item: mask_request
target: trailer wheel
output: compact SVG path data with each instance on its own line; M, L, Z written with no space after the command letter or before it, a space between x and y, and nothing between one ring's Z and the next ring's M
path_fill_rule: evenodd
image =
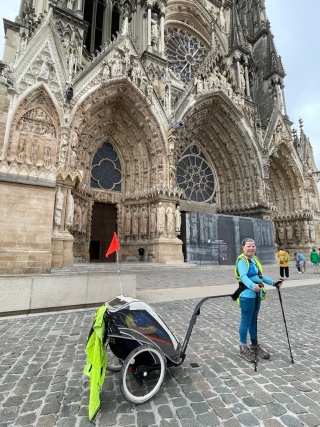
M159 348L146 344L138 347L131 352L124 361L120 373L120 389L125 399L131 403L138 404L144 403L152 399L154 395L158 392L165 378L166 366L166 358Z

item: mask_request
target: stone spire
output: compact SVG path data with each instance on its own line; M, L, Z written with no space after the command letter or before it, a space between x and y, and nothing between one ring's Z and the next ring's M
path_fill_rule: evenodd
M269 21L267 24L269 30L267 36L267 53L265 71L265 80L271 77L276 80L280 78L284 78L286 74L283 67L281 59L277 52L274 41L274 37L270 29Z
M246 31L241 22L239 16L235 0L233 2L230 17L230 23L229 42L229 46L230 50L237 50L242 52L248 54L247 40L246 35Z

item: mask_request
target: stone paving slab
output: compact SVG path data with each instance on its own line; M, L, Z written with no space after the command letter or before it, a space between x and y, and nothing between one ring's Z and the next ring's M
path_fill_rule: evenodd
M273 427L320 426L320 341L319 337L320 285L283 288L281 292L291 346L295 364L291 363L287 338L277 292L269 292L267 298L263 303L258 327L260 340L271 352L271 360L259 362L256 373L253 366L238 356L238 338L239 308L230 298L219 298L207 301L203 306L189 343L186 360L180 367L167 369L165 382L156 397L146 404L136 406L125 401L119 389L119 374L107 374L101 394L101 410L95 422L96 427L137 427L258 426ZM0 319L0 427L89 427L88 414L88 380L82 373L85 363L85 343L93 318L94 310L83 310ZM157 313L163 318L173 332L183 341L193 311L200 298L196 294L194 299L169 301L152 304Z

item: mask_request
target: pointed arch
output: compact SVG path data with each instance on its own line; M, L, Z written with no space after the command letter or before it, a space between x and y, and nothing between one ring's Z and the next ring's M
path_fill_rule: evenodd
M48 168L56 163L57 141L59 140L61 123L56 104L50 93L42 83L36 88L29 91L17 101L17 105L8 126L8 132L4 152L6 158L10 161L16 161L19 163L25 163L36 166L44 166Z

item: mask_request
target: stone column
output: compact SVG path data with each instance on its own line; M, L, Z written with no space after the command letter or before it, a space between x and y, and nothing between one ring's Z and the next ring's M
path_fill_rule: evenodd
M246 94L249 98L251 96L250 91L250 87L248 71L248 65L247 58L245 58L244 69L245 74L246 88Z
M287 111L285 98L284 87L286 87L282 84L280 85L282 96L282 98L284 110L285 115L287 116Z
M164 15L165 14L161 13L160 22L160 44L159 51L161 54L164 53Z
M241 84L240 69L240 58L236 58L237 75L238 87L241 88Z
M103 45L109 41L107 40L111 40L111 35L112 15L112 4L111 0L107 0L105 4L104 11L103 21L102 40L102 45Z
M92 20L91 25L92 23L91 31L90 50L91 53L94 53L95 37L96 22L97 6L97 0L94 0L93 3Z

